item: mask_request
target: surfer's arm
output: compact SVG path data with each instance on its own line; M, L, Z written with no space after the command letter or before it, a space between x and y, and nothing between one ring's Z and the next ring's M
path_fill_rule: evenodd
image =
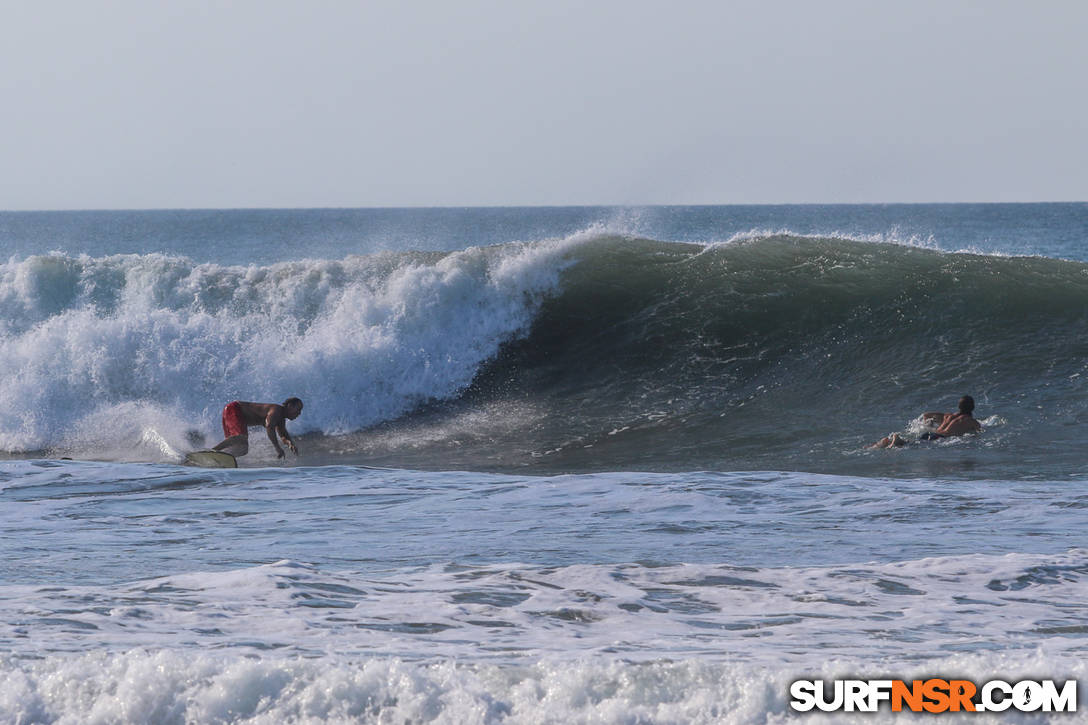
M936 430L938 434L950 436L957 436L972 433L976 433L981 430L981 426L976 420L969 418L954 418L947 421Z
M298 450L287 431L285 425L285 419L282 406L272 406L269 411L265 421L265 427L269 438L276 450L278 458L283 458L285 454L283 450L276 439L277 432L281 439L296 456L298 455Z
M281 421L277 427L280 437L285 445L297 456L298 454L298 450L296 445L291 438L286 429L285 422ZM282 456L282 450L281 452L281 458Z
M266 427L267 434L270 441L273 445L277 452L277 458L283 458L285 454L276 438L276 427L268 424Z

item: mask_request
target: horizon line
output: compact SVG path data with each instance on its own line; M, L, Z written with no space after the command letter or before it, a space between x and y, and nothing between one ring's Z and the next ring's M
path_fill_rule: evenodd
M14 209L0 209L0 214L67 213L177 212L272 211L372 211L417 210L509 209L610 209L677 208L750 207L859 206L963 206L1064 205L1088 203L1088 200L1049 200L1045 201L911 201L859 202L792 202L672 203L523 204L438 205L312 206L252 206L102 207L69 207Z

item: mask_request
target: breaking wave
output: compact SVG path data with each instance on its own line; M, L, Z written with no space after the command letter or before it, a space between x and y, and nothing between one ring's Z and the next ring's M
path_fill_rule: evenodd
M8 413L0 425L0 451L66 449L170 459L194 429L215 438L219 410L227 400L301 397L309 403L295 430L337 439L328 451L373 449L384 433L373 426L407 419L438 404L460 404L440 427L408 435L416 448L473 435L538 456L552 447L591 447L606 468L621 459L691 458L692 448L723 440L734 452L748 445L818 445L834 436L829 411L855 411L859 428L888 425L875 407L909 411L970 391L980 402L1081 416L1088 333L1088 264L1054 259L942 252L923 245L781 233L747 235L719 244L668 243L593 230L562 240L507 244L448 253L395 253L239 268L155 254L94 258L51 254L0 265L0 403ZM601 448L621 438L631 445L611 458ZM368 428L367 444L350 438Z

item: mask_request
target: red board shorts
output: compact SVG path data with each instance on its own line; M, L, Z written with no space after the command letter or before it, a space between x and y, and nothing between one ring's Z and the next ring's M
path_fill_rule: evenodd
M248 436L248 429L246 425L239 401L233 401L225 406L222 415L222 425L225 437L229 438L233 436Z

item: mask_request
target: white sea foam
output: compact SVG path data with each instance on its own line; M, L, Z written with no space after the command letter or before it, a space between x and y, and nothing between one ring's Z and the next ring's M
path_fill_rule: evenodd
M985 248L976 244L961 246L952 246L947 242L941 242L932 234L905 233L901 228L893 227L886 232L874 233L861 233L833 229L817 232L799 232L787 227L778 228L755 228L735 233L727 238L706 243L706 249L710 250L722 246L755 243L772 238L787 238L813 240L837 240L870 244L899 246L946 253L999 258L1037 258L1043 256L1035 252L1018 252ZM1050 257L1054 259L1072 259L1069 257Z
M282 723L557 723L587 722L604 723L874 723L892 719L885 704L883 713L789 713L789 682L799 678L874 677L927 678L944 673L978 682L1038 678L1044 672L1055 678L1085 679L1088 667L1083 660L1054 660L1041 652L1019 657L954 655L920 665L899 665L891 672L874 662L829 660L806 670L691 660L634 664L606 658L557 663L545 660L519 666L472 665L449 661L417 663L391 659L328 657L307 659L266 656L249 658L220 653L133 650L125 653L101 653L20 661L9 657L0 661L0 716L5 722L50 724L99 723L173 725L186 723L272 725ZM1009 722L1009 713L972 713L966 716L945 715L941 721L981 723ZM894 720L929 721L933 715L904 715ZM1043 716L1024 714L1019 722L1046 722ZM1064 715L1061 722L1084 722L1084 715Z
M182 574L117 586L0 586L0 643L6 651L20 654L171 647L293 652L305 656L378 654L413 659L447 657L470 661L521 661L527 658L573 659L605 655L643 662L668 657L813 667L830 658L899 662L939 658L947 653L1026 652L1041 649L1056 657L1079 657L1080 604L1088 594L1083 576L1088 551L1075 550L1059 555L950 556L898 562L814 567L743 567L721 564L654 566L627 564L548 567L502 564L474 567L443 565L385 573L331 572L288 561L231 571Z
M751 243L773 238L789 238L813 240L838 240L876 244L885 244L931 250L935 251L940 249L936 240L932 235L904 234L898 229L894 228L884 233L861 234L836 230L830 230L826 232L802 233L786 228L754 228L749 230L735 233L728 238L721 241L707 243L708 250L718 246Z
M207 437L217 436L219 409L232 398L281 400L293 394L322 404L308 407L294 429L341 433L402 414L424 400L448 398L468 386L479 367L506 342L525 333L541 300L556 289L567 249L588 237L580 234L564 240L461 250L447 255L410 253L282 263L263 267L227 267L158 254L74 258L56 252L0 264L0 404L7 413L0 425L0 451L48 449L90 451L103 458L142 446L171 461L173 450L184 448L186 431L195 426Z

